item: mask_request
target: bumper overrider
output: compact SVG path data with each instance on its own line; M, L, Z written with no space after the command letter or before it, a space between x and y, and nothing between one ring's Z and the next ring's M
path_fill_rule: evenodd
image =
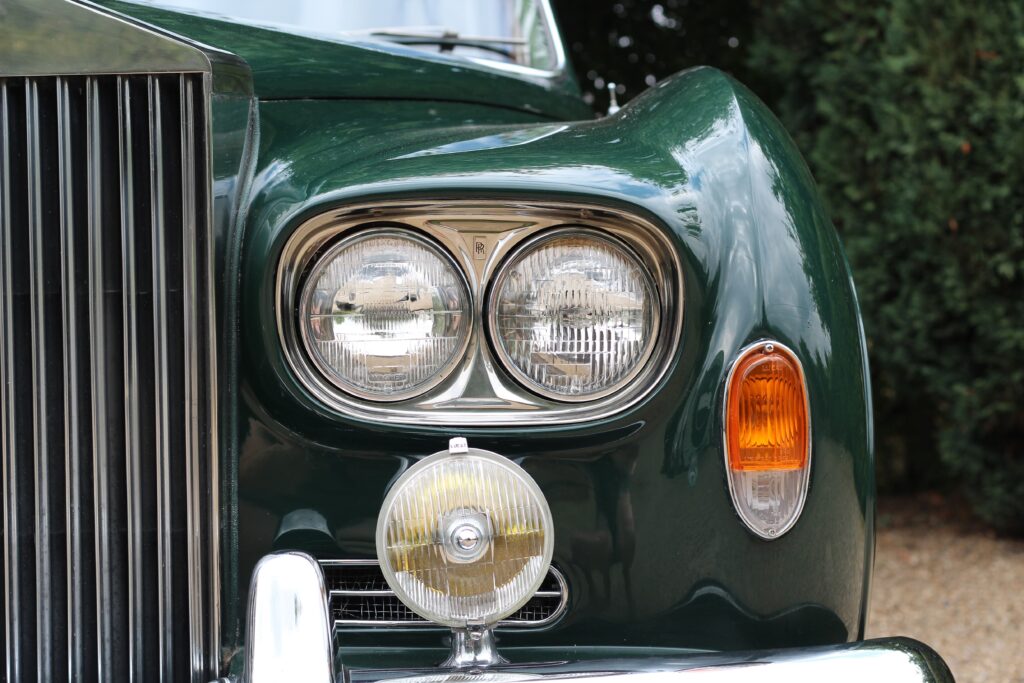
M469 447L465 439L454 438L447 449L421 460L395 481L383 503L377 527L377 555L389 586L409 608L428 620L452 628L450 656L435 669L348 669L335 647L324 578L318 561L306 553L285 551L264 556L254 570L249 599L244 681L254 683L275 683L279 681L440 683L450 681L563 683L583 677L598 683L669 683L691 681L884 681L898 683L940 683L954 680L947 666L931 648L912 639L890 638L828 646L747 652L660 651L652 657L649 650L630 655L618 648L612 656L567 661L561 653L545 657L542 650L505 652L516 660L513 664L498 653L492 628L533 594L550 566L553 538L551 512L542 493L530 476L515 463L495 453Z

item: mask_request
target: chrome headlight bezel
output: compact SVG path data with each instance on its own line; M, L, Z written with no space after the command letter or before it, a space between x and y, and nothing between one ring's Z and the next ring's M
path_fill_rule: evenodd
M372 226L346 235L330 243L311 258L306 266L298 301L298 327L306 358L310 361L326 382L344 392L360 399L377 402L395 402L422 395L445 380L464 357L477 323L471 290L461 267L441 245L426 237L402 227L384 226ZM345 249L378 237L405 240L417 244L435 256L450 268L462 290L468 309L464 324L464 334L448 360L429 379L419 383L407 390L384 394L368 391L341 377L337 370L329 365L315 347L307 322L310 315L310 298L321 271Z
M285 239L277 264L274 311L286 374L280 377L286 386L296 386L295 398L325 416L395 424L483 426L565 425L610 417L637 404L651 393L667 373L682 338L683 310L683 272L680 248L666 228L636 214L619 209L579 203L513 200L453 200L423 199L368 202L325 210L299 223ZM392 401L368 400L342 390L325 380L308 356L299 328L298 299L312 260L336 241L371 227L384 226L417 233L439 245L458 264L471 290L474 320L468 346L462 358L439 383L419 395ZM560 229L596 231L628 246L649 272L657 290L660 323L651 353L632 380L604 396L583 401L568 401L546 397L528 388L506 370L487 339L485 305L489 284L510 254L534 236Z
M642 372L654 352L661 322L660 295L652 274L640 257L625 241L595 228L575 226L566 226L537 234L519 244L512 252L508 254L491 279L486 299L486 321L488 337L496 356L505 370L526 388L542 396L559 402L582 403L598 400L608 396L630 385ZM618 380L600 389L583 394L575 395L554 391L536 381L520 368L510 356L497 322L499 304L497 300L506 281L515 266L533 252L541 249L547 244L564 237L575 237L600 242L622 253L625 258L636 264L649 294L652 298L652 320L650 333L643 350L631 370Z

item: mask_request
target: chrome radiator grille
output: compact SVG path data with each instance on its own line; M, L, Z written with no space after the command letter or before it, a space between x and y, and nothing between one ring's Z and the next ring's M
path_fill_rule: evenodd
M329 596L330 612L336 627L429 627L433 626L403 604L389 587L376 560L320 560ZM568 594L566 581L560 571L552 567L540 588L525 605L500 623L498 627L541 627L552 623L560 617L567 606Z
M0 78L0 417L3 475L4 654L7 681L190 680L209 639L210 555L216 551L209 533L213 458L208 219L205 85L202 74Z

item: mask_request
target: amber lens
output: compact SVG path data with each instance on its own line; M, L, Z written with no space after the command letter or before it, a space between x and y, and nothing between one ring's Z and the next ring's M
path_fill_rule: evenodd
M808 422L806 388L797 361L788 352L770 344L753 347L741 357L733 373L728 390L727 413L727 438L730 468L737 471L784 471L801 469L806 465L808 452Z

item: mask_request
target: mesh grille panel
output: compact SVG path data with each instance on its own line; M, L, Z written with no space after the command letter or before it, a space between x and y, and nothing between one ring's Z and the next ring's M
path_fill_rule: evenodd
M325 583L330 595L330 611L336 627L370 627L374 626L411 627L423 627L432 625L408 608L391 591L376 561L321 560ZM539 627L552 623L563 613L567 605L568 595L564 579L559 571L552 567L537 593L522 608L500 623L498 627L516 627L520 628Z

